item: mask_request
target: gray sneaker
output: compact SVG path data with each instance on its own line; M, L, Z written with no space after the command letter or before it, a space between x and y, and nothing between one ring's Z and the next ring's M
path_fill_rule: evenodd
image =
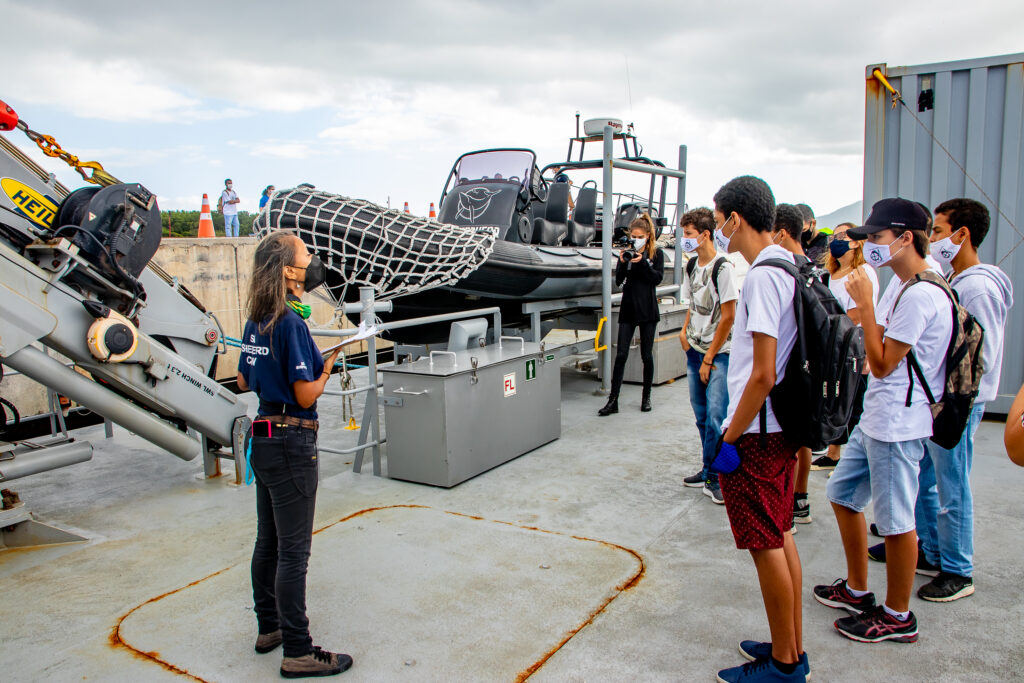
M281 676L285 678L320 677L337 675L349 669L353 665L353 660L349 655L329 652L315 646L312 652L300 657L284 657L280 670Z
M688 476L683 479L684 486L689 487L703 487L708 477L706 470L703 469L692 475Z
M725 502L721 492L720 485L716 476L706 481L702 490L704 494L710 498L713 503L720 505L724 505Z

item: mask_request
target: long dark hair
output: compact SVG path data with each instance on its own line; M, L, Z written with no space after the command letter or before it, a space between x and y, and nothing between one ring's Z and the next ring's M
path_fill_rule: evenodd
M254 257L254 266L250 282L246 312L247 318L258 325L261 334L270 334L277 321L287 312L287 287L282 267L293 265L296 250L295 241L296 235L289 231L278 231L266 236L257 246Z

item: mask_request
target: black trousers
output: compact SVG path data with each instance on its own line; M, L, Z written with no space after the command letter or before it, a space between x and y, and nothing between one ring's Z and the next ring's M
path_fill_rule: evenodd
M257 535L251 563L252 586L259 633L268 633L282 629L284 657L300 657L312 651L312 640L309 633L305 599L307 567L310 554L318 476L316 433L308 429L289 427L275 428L272 437L254 436L251 445L251 464L254 472L257 497Z
M635 330L639 326L640 334L640 350L643 367L643 391L645 396L650 394L653 381L653 345L657 321L635 323L619 323L618 327L617 348L612 378L610 397L617 398L623 379L624 367L628 357L630 346Z

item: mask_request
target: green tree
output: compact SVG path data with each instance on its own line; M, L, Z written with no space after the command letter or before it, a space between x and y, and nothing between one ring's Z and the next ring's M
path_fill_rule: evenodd
M161 219L165 237L197 237L200 211L176 210L178 211L161 211ZM248 236L253 234L252 226L257 214L240 210L239 215L240 236ZM212 217L215 233L219 237L224 236L224 217L220 212L213 212Z

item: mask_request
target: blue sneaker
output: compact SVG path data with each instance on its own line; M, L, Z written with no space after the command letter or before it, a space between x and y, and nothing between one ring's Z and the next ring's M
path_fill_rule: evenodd
M759 659L767 659L771 657L771 642L765 642L750 640L745 640L740 642L739 649L740 654L749 661L755 661ZM802 666L806 680L810 680L811 676L811 672L806 651L800 655L800 663Z
M721 683L802 683L806 681L804 670L799 665L792 674L786 674L776 668L771 658L754 660L743 665L722 670L717 673L717 680Z

